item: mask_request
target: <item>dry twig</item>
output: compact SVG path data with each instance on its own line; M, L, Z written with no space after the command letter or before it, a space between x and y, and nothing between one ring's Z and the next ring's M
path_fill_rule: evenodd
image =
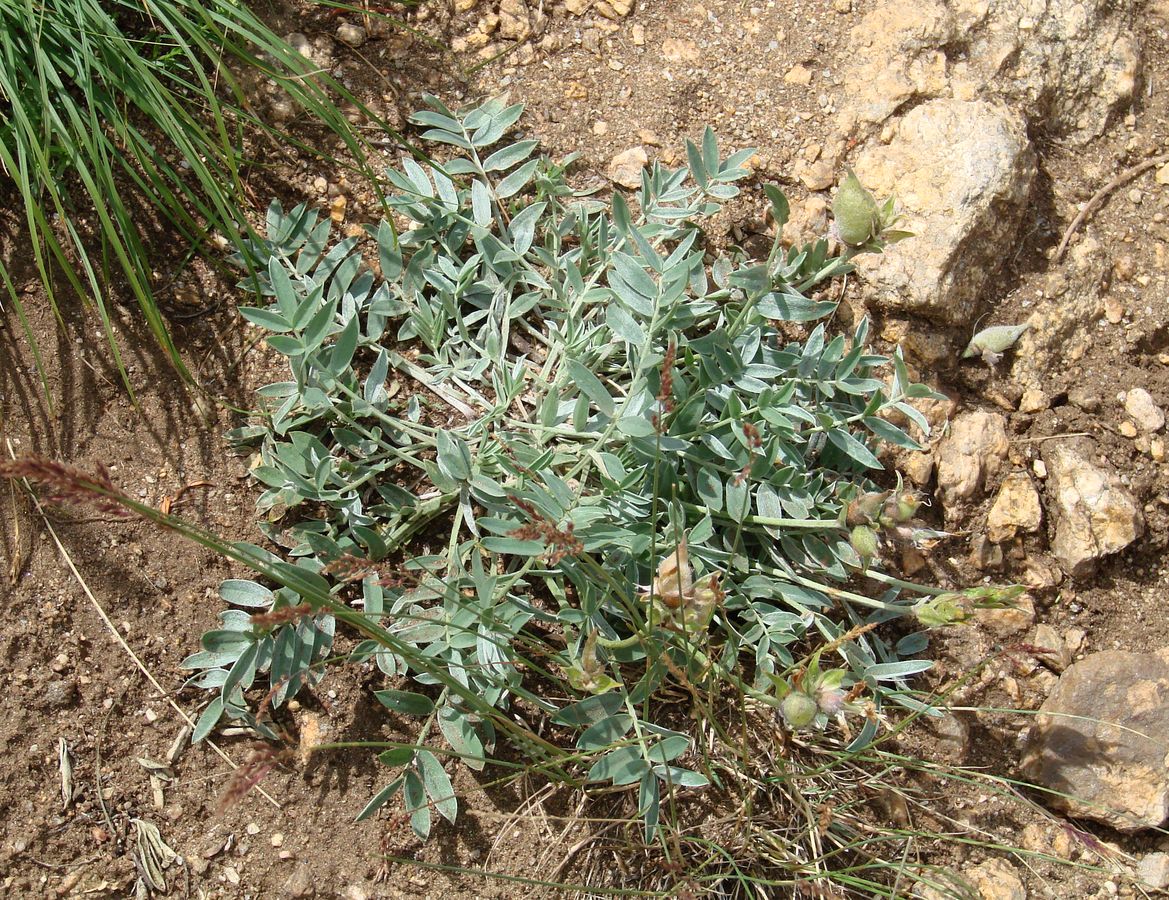
M1108 182L1093 195L1068 226L1054 254L1053 261L1058 262L1062 257L1072 237L1085 220L1089 217L1110 193L1150 169L1169 162L1169 154L1163 154L1146 160L1127 169Z

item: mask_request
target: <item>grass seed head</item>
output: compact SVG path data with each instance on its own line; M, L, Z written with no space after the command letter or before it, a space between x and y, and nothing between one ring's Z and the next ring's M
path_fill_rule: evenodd
M114 485L107 470L100 463L97 473L90 473L73 466L31 455L0 463L0 477L13 479L21 478L46 490L45 500L57 504L69 502L91 506L103 513L123 518L133 515L121 500L127 496Z
M528 516L529 520L526 524L508 533L508 536L523 540L543 542L547 547L547 559L550 565L557 565L565 558L581 554L584 549L583 543L574 534L574 525L570 521L561 529L545 517L528 502L513 496L510 500Z
M220 816L239 803L254 787L258 786L269 773L287 757L287 751L267 745L260 745L254 749L245 762L236 769L232 775L227 788L217 803L216 814Z

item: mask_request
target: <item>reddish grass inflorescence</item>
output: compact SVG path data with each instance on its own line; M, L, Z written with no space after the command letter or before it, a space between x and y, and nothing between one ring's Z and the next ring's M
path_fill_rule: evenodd
M17 459L0 463L0 477L13 479L21 478L46 490L45 499L52 503L64 503L69 502L93 506L103 513L124 518L133 515L122 500L128 497L114 485L107 470L100 464L96 473L90 473L70 465L35 456L25 456Z
M509 532L509 536L524 540L542 541L548 548L548 563L555 566L566 557L578 555L583 551L583 543L573 533L574 525L570 521L562 530L546 518L529 503L515 496L510 496L511 501L528 516L529 522L519 528Z
M748 460L734 477L734 482L736 486L743 484L749 477L754 458L763 446L762 438L756 426L749 422L745 422L742 426L749 453Z
M378 574L376 568L371 560L349 553L343 553L328 563L323 569L323 573L334 577L340 581L347 582L361 580L369 576Z
M290 758L289 750L266 745L261 745L256 747L246 760L233 773L226 789L219 799L216 808L216 814L221 815L233 807L266 777L278 765Z
M267 613L251 615L250 620L252 626L264 629L271 629L283 624L294 622L305 616L312 614L312 606L308 603L304 603L294 606L285 606Z
M663 419L673 410L673 369L676 358L676 343L672 340L666 349L660 369L660 386L657 399L659 407L652 417L652 424L656 432L663 433Z

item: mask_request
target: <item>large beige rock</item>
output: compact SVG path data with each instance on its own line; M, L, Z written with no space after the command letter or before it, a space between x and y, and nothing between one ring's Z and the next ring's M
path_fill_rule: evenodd
M858 256L857 266L884 306L908 310L949 325L966 325L977 319L986 280L1001 267L1003 245L1014 238L1036 174L1035 156L1028 140L1024 121L1018 114L982 101L937 100L919 106L900 120L891 143L867 149L856 161L855 170L866 187L881 197L894 195L913 237L891 247L882 256Z
M1124 403L1125 411L1132 419L1140 430L1148 432L1156 432L1165 426L1165 413L1146 389L1140 387L1131 389L1126 393Z
M597 0L595 8L598 13L608 19L613 21L617 21L629 15L632 10L633 4L633 0Z
M1054 521L1055 536L1052 545L1053 554L1063 569L1073 577L1085 577L1093 572L1099 559L1124 549L1143 533L1144 522L1140 507L1114 472L1102 468L1093 461L1094 443L1088 440L1049 441L1042 454L1048 471L1047 488L1050 515Z
M522 40L531 35L532 31L530 19L530 13L525 0L501 0L499 8L499 31L500 37L511 40Z
M979 410L960 414L951 422L949 432L938 445L936 453L937 482L943 505L948 515L958 506L971 499L983 489L988 478L997 473L1007 455L1009 447L1004 418L1001 414Z
M1014 538L1018 531L1033 532L1039 529L1042 519L1042 508L1039 495L1029 475L1025 472L1015 472L1005 477L987 518L987 536L991 542L1000 543Z
M980 900L1027 900L1027 892L1017 869L1010 863L1003 859L995 858L984 862L968 870L966 874L977 890Z
M1095 329L1102 311L1101 286L1106 283L1106 273L1109 266L1108 254L1089 228L1083 239L1072 246L1066 258L1066 265L1049 273L1042 297L1038 299L1027 322L1030 326L1015 346L1011 374L1013 379L1024 385L1035 388L1050 386L1053 373L1060 373L1068 360L1083 354L1097 337Z
M1073 816L1093 819L1125 832L1160 827L1169 815L1169 762L1165 756L1169 741L1169 649L1154 654L1108 651L1092 654L1068 668L1043 704L1029 739L1023 765L1025 775L1056 793L1045 795L1047 802Z
M844 70L845 93L840 122L842 130L884 122L911 101L944 97L1002 99L1023 109L1032 120L1076 143L1083 143L1102 133L1115 110L1131 100L1140 63L1140 49L1132 24L1135 0L884 0L863 17L851 34L849 63ZM945 51L955 46L962 46L962 61L954 63Z
M1029 630L1033 626L1036 615L1034 600L1026 593L1012 600L1010 605L998 608L974 608L970 616L971 620L999 639L1005 639Z
M1029 110L1031 119L1077 143L1084 143L1103 133L1113 112L1132 101L1140 65L1140 45L1131 24L1138 3L1127 0L955 0L959 24L969 23L968 55L977 79L989 82L996 95Z
M950 5L940 0L888 0L875 6L853 29L850 36L850 51L844 71L844 96L841 123L847 131L852 124L875 125L885 121L907 102L914 99L940 97L947 93L949 85L946 57L940 48L952 44L960 27Z
M1162 890L1169 887L1169 853L1161 852L1154 852L1143 857L1137 867L1137 876L1144 884L1156 890Z
M960 874L952 869L944 867L931 870L928 874L923 874L915 884L910 896L917 900L1027 900L1027 893L1016 868L1004 859L990 859Z

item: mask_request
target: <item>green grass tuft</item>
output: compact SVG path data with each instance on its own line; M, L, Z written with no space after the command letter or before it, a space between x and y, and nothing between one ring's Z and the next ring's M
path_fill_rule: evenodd
M0 0L0 176L20 198L32 259L58 319L63 322L59 301L63 288L93 302L123 380L129 385L111 323L111 300L122 295L136 303L151 333L182 376L190 378L158 305L144 220L201 250L216 231L237 244L250 233L242 176L244 137L268 137L304 151L319 152L263 121L251 106L247 83L271 78L306 115L339 138L350 155L365 169L365 145L333 98L362 106L341 86L290 47L245 6L228 0L46 0ZM0 261L0 279L30 341L36 344L10 271Z

